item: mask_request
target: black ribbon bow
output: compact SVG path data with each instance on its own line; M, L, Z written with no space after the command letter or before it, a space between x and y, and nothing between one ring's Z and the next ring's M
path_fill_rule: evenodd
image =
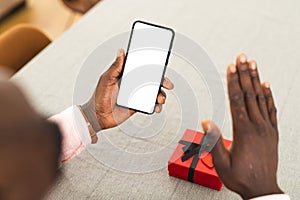
M210 147L205 145L203 148L201 148L203 145L206 138L206 134L204 134L200 143L200 144L195 143L183 140L180 140L179 143L184 145L182 149L183 149L184 154L181 158L182 162L184 162L190 158L193 157L192 163L191 164L189 168L188 177L188 181L193 182L194 175L195 169L196 167L202 152L205 151L210 151Z

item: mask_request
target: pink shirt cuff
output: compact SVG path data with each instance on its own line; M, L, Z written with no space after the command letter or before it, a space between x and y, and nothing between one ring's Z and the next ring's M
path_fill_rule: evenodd
M69 108L60 113L49 118L49 122L50 120L58 125L62 135L63 140L62 143L62 149L61 162L65 162L71 159L77 155L87 147L85 146L91 143L91 139L87 125L85 120L82 114L77 106L73 106Z

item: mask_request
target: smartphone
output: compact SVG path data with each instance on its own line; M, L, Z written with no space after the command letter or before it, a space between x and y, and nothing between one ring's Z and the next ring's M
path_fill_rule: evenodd
M157 102L157 97L160 91L162 83L170 55L175 33L171 28L169 28L142 21L135 21L133 24L126 54L124 65L123 67L119 84L119 90L117 100L117 105L147 114L153 114L155 110L155 106Z

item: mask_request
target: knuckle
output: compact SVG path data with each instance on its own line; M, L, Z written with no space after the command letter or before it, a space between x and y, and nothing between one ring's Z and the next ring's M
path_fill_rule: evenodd
M250 91L246 91L245 94L245 99L248 100L252 100L256 99L256 95L253 90L248 90Z
M230 74L230 80L229 84L233 85L231 84L237 84L239 81L238 75L236 74Z
M255 82L260 82L260 80L258 76L251 76L251 80L254 82L257 81Z
M117 67L118 64L116 60L111 66L110 68L112 69Z
M105 73L101 75L100 80L100 82L104 82L105 83L110 81L111 77L109 73L107 72L105 72Z
M276 107L273 106L268 109L270 114L276 114L277 112L277 111Z
M240 108L242 109L238 110L239 114L238 115L238 119L241 120L245 120L246 116L245 114L246 112L244 108Z
M240 105L244 100L244 96L242 92L237 92L232 94L231 94L229 98L232 103L236 105Z
M251 78L253 80L258 80L259 82L259 79L258 72L255 70L250 72Z
M267 129L265 125L266 124L260 123L259 123L256 128L259 134L262 135L266 135L267 131Z
M247 68L243 69L239 68L239 73L242 75L248 75L249 73L248 69Z
M265 95L267 99L268 98L272 98L272 95L268 90Z
M106 80L107 78L105 77L107 77L106 73L103 73L100 77L99 81L101 82Z
M112 63L111 68L114 68L118 66L119 64L119 59L117 59Z
M262 104L265 104L266 102L265 96L261 94L257 95L257 101Z

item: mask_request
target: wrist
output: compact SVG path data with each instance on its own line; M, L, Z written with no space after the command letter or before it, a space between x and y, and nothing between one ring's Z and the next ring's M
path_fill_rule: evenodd
M98 139L97 134L101 129L97 118L93 101L93 97L90 101L85 104L81 106L78 106L82 114L86 121L91 138L91 143L93 144L97 143Z
M279 194L284 194L284 192L279 188L277 184L276 185L272 187L268 187L264 186L263 187L257 188L251 191L251 190L244 192L246 193L241 194L241 197L244 199L251 199L268 195Z
M85 104L81 106L81 108L91 125L96 132L98 132L102 129L98 121L98 119L96 115L95 107L93 101L94 100L91 100Z

